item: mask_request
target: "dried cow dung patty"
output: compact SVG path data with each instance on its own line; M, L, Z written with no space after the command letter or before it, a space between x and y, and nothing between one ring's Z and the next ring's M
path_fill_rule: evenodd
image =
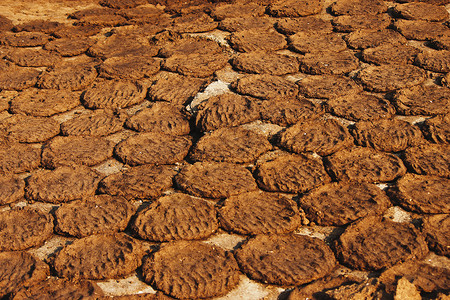
M307 120L301 121L288 128L284 131L280 133L278 144L289 151L297 153L308 152L315 152L320 155L323 156L329 155L343 148L353 145L353 139L346 127L341 125L338 121L331 119L326 120L322 119L317 120Z
M368 15L372 14L374 15L382 13L386 11L389 7L381 0L372 0L361 2L357 0L344 0L342 1L338 1L333 3L330 7L331 12L335 15L350 15L354 16L361 15Z
M425 175L433 175L450 178L450 145L444 144L424 144L414 147L408 148L404 153L404 157L403 159L408 168L409 168L418 174Z
M353 180L361 182L382 182L391 181L405 174L406 168L400 158L392 154L379 152L371 148L361 147L356 147L354 148L341 150L328 157L325 158L325 164L328 170L334 179L341 181L344 180Z
M329 21L316 16L305 16L307 17L293 18L285 18L279 19L275 25L277 30L284 34L290 35L294 34L298 32L315 32L328 33L333 31L333 27Z
M420 85L406 89L404 89L397 91L393 98L393 101L399 114L406 115L437 115L450 112L450 89L433 84L431 85Z
M24 114L33 116L46 117L56 114L68 111L81 104L80 101L80 94L81 93L63 89L59 90L54 89L50 90L45 90L32 88L21 92L20 94L11 101L10 109L12 113L19 114Z
M244 30L232 33L228 40L234 50L241 52L249 52L261 50L266 51L274 51L283 49L287 46L287 42L285 36L279 33L274 29L260 29L252 29Z
M193 12L183 13L172 19L172 23L165 29L171 30L177 33L198 33L212 31L218 27L218 23L206 13L202 11L191 11Z
M61 57L51 52L41 49L30 49L26 48L20 49L20 48L10 52L6 55L6 59L20 66L29 67L47 67L52 66L56 64L60 61Z
M294 17L292 18L300 17L317 14L322 10L324 4L323 0L310 1L308 0L277 0L270 4L267 9L268 14L274 17Z
M333 51L338 52L347 49L347 45L340 34L332 33L334 32L317 34L317 32L299 32L292 35L288 37L290 49L297 52L301 53L305 53L321 51L325 49L328 51Z
M48 299L82 299L97 298L103 296L103 292L99 286L95 282L87 281L83 281L73 282L68 280L55 277L50 277L32 286L19 289L14 295L13 299L17 300Z
M232 127L230 128L221 128L216 130L201 137L192 150L189 157L195 161L219 161L237 163L244 163L254 161L257 157L271 149L272 147L266 137L262 135L241 127Z
M0 206L7 205L5 204L13 203L23 198L24 194L25 183L23 179L20 178L15 175L2 175L0 178Z
M34 47L41 46L45 44L51 40L51 36L47 34L40 32L21 32L15 33L9 32L5 32L0 34L0 44L4 44L15 47Z
M93 36L97 34L101 31L103 27L99 25L90 24L68 25L67 24L59 27L51 34L59 39L69 39L76 42L78 38L79 39L86 37Z
M56 39L45 44L43 48L49 51L53 51L64 57L70 57L80 55L86 52L89 48L91 46L95 43L95 40L89 37L79 37L75 38L66 38Z
M379 270L413 258L419 259L425 256L429 252L424 238L421 234L412 224L406 223L399 223L388 220L383 220L378 216L369 216L350 225L335 243L335 247L336 255L341 262L354 268L362 270Z
M46 279L50 272L49 270L49 266L31 254L26 252L12 251L14 252L0 252L0 297L4 297L7 298L8 294L15 292L20 288L27 287L37 284L41 281Z
M428 50L420 53L416 56L415 63L422 68L430 71L435 72L445 73L450 72L450 50ZM450 28L449 33L450 35Z
M94 279L92 280L118 278L126 276L136 270L141 264L144 253L142 245L137 241L123 233L111 233L109 234L98 234L76 240L71 244L64 247L56 256L54 262L54 266L57 276L74 281L82 279Z
M308 219L321 226L340 226L348 224L362 217L374 214L381 215L391 204L386 194L380 188L373 184L351 181L349 182L334 182L319 187L311 191L303 197L299 199L299 205L305 212Z
M136 198L139 199L153 199L161 195L163 191L172 186L172 178L177 174L176 167L171 165L144 165L127 169L121 172L110 175L102 180L99 185L99 190L100 192L124 197L129 200Z
M405 20L399 19L395 21L394 26L401 34L409 40L420 40L422 41L443 35L447 35L450 33L450 29L442 23L438 22L431 22L420 20Z
M102 6L104 6L116 9L131 8L146 4L149 2L145 0L102 0L98 3Z
M298 89L297 85L293 82L284 78L267 74L259 74L255 75L248 75L244 77L240 78L231 84L231 87L237 92L244 95L249 95L258 98L266 100L270 99L285 98L294 98L298 93Z
M245 97L234 93L226 93L216 96L211 96L208 100L201 103L197 108L198 110L195 121L197 128L204 132L218 129L224 127L236 126L254 121L259 118L258 101L249 97Z
M25 195L27 199L57 204L83 198L84 197L94 195L97 188L98 184L101 179L101 175L93 170L85 166L69 167L63 166L57 168L54 170L39 170L31 174L31 176L26 179L27 183L25 191Z
M38 82L38 77L42 72L34 68L26 67L20 67L13 65L11 65L4 68L0 67L1 72L0 73L0 90L23 90L34 86Z
M399 89L411 87L422 83L426 78L426 72L417 67L409 65L396 65L392 65L370 66L360 71L357 78L364 84L367 89L376 92L391 92Z
M237 70L249 73L262 74L279 75L283 75L291 73L295 73L299 71L299 65L298 60L295 56L279 54L275 52L257 51L247 53L243 53L238 56L232 60L232 66Z
M429 214L450 213L450 205L448 202L448 198L450 194L450 179L435 176L421 175L407 173L407 174L396 181L396 182L389 190L392 199L393 199L400 205L406 209L413 212Z
M183 160L192 144L192 139L188 136L173 136L165 134L148 132L150 133L140 133L123 140L116 145L114 152L120 159L124 163L132 166L146 164L172 164Z
M1 121L0 122L0 131L4 137L20 142L32 143L43 142L59 134L60 130L58 122L52 119L22 115L23 114L17 114Z
M145 87L140 84L136 84L128 81L107 80L105 81L99 81L85 91L83 95L83 103L87 108L94 109L104 108L115 109L128 107L143 102L147 91Z
M294 230L302 224L302 212L300 212L295 201L281 194L255 191L232 196L226 199L224 204L219 211L219 218L221 225L225 230L247 235L266 234L273 233L280 234L290 232Z
M226 19L236 17L245 17L243 18L252 17L261 17L265 14L266 7L257 3L253 2L249 2L247 3L224 3L212 8L211 12L211 16L215 19L220 21Z
M116 113L108 109L97 109L99 110L89 111L64 122L60 126L62 135L71 136L69 135L82 136L105 136L114 133L123 129L123 125L125 121L125 114Z
M97 70L92 66L80 64L62 64L48 69L40 75L39 79L37 83L38 87L45 89L55 89L82 90L86 88L92 84L97 76Z
M106 38L99 40L93 45L88 49L87 53L95 57L106 59L113 57L121 57L130 55L149 56L153 56L158 55L159 47L155 46L151 46L147 38L138 34L124 34L116 33ZM111 18L111 16L106 16L107 18Z
M250 171L244 167L240 165L230 163L208 162L198 162L192 165L186 165L181 170L174 178L174 182L177 187L185 192L194 196L217 199L224 198L246 192L256 190L257 186L255 181Z
M297 82L299 89L299 93L307 97L314 98L334 99L334 98L351 94L358 93L362 91L362 87L358 85L355 81L350 78L342 76L330 75L313 75L302 79Z
M316 238L294 234L287 234L283 235L259 235L249 240L240 248L235 253L236 259L242 271L248 275L252 279L272 284L283 285L300 285L323 277L332 271L336 264L336 260L331 250L323 241Z
M164 245L156 252L144 262L142 269L145 282L154 286L165 293L177 298L188 298L193 299L213 297L225 294L238 285L240 273L236 261L230 253L223 250L219 247L210 245L200 242L176 241L178 242L168 243Z
M358 68L359 64L358 60L353 53L347 50L338 52L330 51L317 52L313 53L306 53L303 57L299 58L300 64L300 70L306 74L319 75L325 74L326 75L339 75L348 73Z
M202 56L214 55L215 54L222 53L222 47L215 41L210 39L204 38L189 37L177 38L175 37L174 39L164 43L159 51L158 55L161 57L168 58L172 56L185 56L192 55L196 54Z
M357 49L363 49L372 48L387 44L391 45L391 47L396 47L397 45L401 45L406 44L407 40L399 33L393 30L389 29L380 29L376 30L370 29L361 29L353 32L344 37L350 48Z
M437 254L442 255L449 257L450 255L450 214L438 214L436 215L430 215L426 216L423 220L423 230L430 249L433 249Z
M169 71L178 73L184 75L188 76L201 77L207 77L213 75L215 71L221 69L225 66L228 61L228 56L224 53L213 53L209 54L203 54L173 55L170 57L165 59L163 63L163 68Z
M210 202L181 193L175 193L160 198L154 202L147 208L142 211L138 212L135 219L131 225L132 229L140 238L153 241L189 240L198 239L202 239L208 237L218 229L218 224L215 207Z
M68 166L81 165L93 166L103 161L112 156L113 153L114 143L102 137L80 136L66 136L68 137L57 136L45 144L42 151L42 165L50 169L54 169L59 166L68 165Z
M333 18L331 22L335 30L339 32L351 32L359 30L370 29L374 30L385 29L390 25L392 18L387 14L374 14L376 15L368 14L362 14L360 15L343 15Z
M17 25L12 28L12 31L17 32L27 31L28 32L43 32L49 34L51 34L60 27L64 25L63 24L55 21L47 20L32 20Z
M116 231L123 231L127 226L131 218L135 211L134 207L124 198L119 196L100 195L85 197L81 200L76 200L69 203L62 204L55 212L56 224L55 231L80 238L95 234L106 233Z
M415 126L405 121L397 119L379 119L381 120L369 121L361 121L356 123L352 131L356 143L361 146L372 147L377 150L388 152L398 152L404 150L409 147L419 145L425 141L418 126Z
M0 32L3 31L8 31L12 29L13 25L12 21L3 15L0 15Z
M180 109L169 103L160 101L153 103L149 106L140 110L134 115L127 119L126 124L127 127L140 132L148 132L161 133L173 135L186 135L190 133L190 123L187 114L183 113Z
M412 20L419 20L439 22L440 21L445 21L449 18L449 14L445 8L446 7L431 4L427 3L417 2L411 2L413 3L396 4L393 8L394 13L402 18Z
M36 209L24 207L25 208L17 208L0 212L0 224L2 224L0 231L0 251L11 251L22 250L42 245L53 233L53 217L49 214Z
M36 168L40 165L41 148L34 147L31 145L14 142L0 142L0 174L9 173L21 173L32 170Z
M362 53L362 58L364 61L378 65L387 64L412 64L420 50L414 47L407 45L397 45L393 46L389 44L385 44L377 47L364 49Z
M443 143L450 144L450 114L444 114L446 115L441 115L425 120L422 129L426 137L436 143Z
M227 18L223 20L218 24L218 28L225 31L232 32L236 32L244 30L259 29L272 29L276 20L272 18L266 17L246 16L248 17L233 17Z
M310 155L298 155L282 154L280 156L263 161L257 163L257 167L255 173L255 177L260 188L268 191L294 193L303 193L315 187L331 181L331 180L325 170L321 160Z
M149 77L159 71L161 64L161 60L151 57L144 57L136 55L129 55L131 56L116 57L112 57L105 60L99 67L99 75L106 78L119 79L124 79L137 80L145 77Z

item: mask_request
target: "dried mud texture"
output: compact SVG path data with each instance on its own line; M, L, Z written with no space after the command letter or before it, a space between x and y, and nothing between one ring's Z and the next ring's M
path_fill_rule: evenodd
M438 116L425 120L422 129L426 137L430 140L436 143L443 143L450 144L450 114L445 114L447 115L442 115Z
M366 93L360 93L356 94L351 94L340 97L330 99L325 104L325 109L334 115L345 118L352 121L367 121L372 120L372 121L384 118L391 118L395 113L395 108L391 105L389 101L378 96Z
M421 85L398 91L393 97L393 101L399 114L406 115L425 115L432 116L450 112L450 89L432 84L434 85Z
M293 82L278 76L276 76L265 74L258 74L256 75L248 75L239 79L231 84L231 87L237 92L241 94L248 95L265 100L271 99L286 98L294 98L298 93L298 89L297 85Z
M102 180L99 185L99 192L117 196L122 196L129 200L136 199L154 199L161 195L165 190L172 186L172 179L177 173L176 167L169 165L142 165L144 166L133 167L121 172L110 175Z
M58 55L48 51L41 49L32 49L24 48L22 49L20 48L10 52L6 55L6 59L14 63L19 66L28 67L47 67L52 66L60 62L61 57Z
M11 101L10 110L12 113L19 114L23 114L40 117L46 117L68 111L81 104L80 101L80 93L62 89L60 90L55 89L51 90L44 90L32 88L21 92L20 94Z
M404 157L403 159L408 168L412 170L416 173L422 175L433 175L450 178L450 145L442 144L425 144L414 147L408 148L404 153Z
M333 27L329 21L316 16L306 16L308 17L292 18L287 18L279 19L275 25L277 30L282 33L287 35L291 35L300 32L315 32L328 33L333 31Z
M325 164L330 174L335 179L340 181L349 180L353 180L361 182L384 182L391 181L405 174L406 168L403 164L402 160L393 154L379 152L371 148L359 147L355 147L356 148L342 150L330 156L325 158Z
M0 34L0 44L8 45L14 47L33 47L42 46L48 42L52 39L50 35L44 33L38 32L21 32L15 33L9 32L5 32Z
M7 175L5 176L0 176L0 206L16 202L24 197L24 192L25 184L24 180L14 175Z
M105 59L113 57L121 57L130 55L149 56L154 56L158 54L159 48L150 45L148 40L143 36L136 34L114 34L109 37L101 40L100 40L89 48L87 53L95 57Z
M46 118L29 116L18 114L10 117L4 120L0 121L0 133L2 137L24 143L32 143L43 142L59 134L60 130L59 125L55 120Z
M303 218L303 211L300 212L295 201L281 194L256 191L228 197L219 211L219 219L222 227L226 230L246 235L267 234L273 233L276 234L281 234L293 231L302 224Z
M378 0L372 0L361 2L357 0L345 0L339 1L333 3L330 7L331 12L335 15L350 15L354 16L361 15L374 15L379 14L385 12L388 8L384 1Z
M413 20L419 20L430 21L434 22L445 21L449 18L449 14L445 8L445 7L426 3L417 2L398 4L393 7L393 12L400 17L404 19Z
M296 155L284 154L274 158L270 158L266 161L257 162L257 168L254 175L260 188L267 191L294 193L303 193L325 183L332 181L326 172L320 159L307 155Z
M17 208L0 212L0 251L13 251L22 250L42 245L53 233L53 217L49 214L36 209L24 207L25 208Z
M322 52L308 53L298 60L300 60L300 71L308 74L317 75L336 75L345 74L350 72L358 68L359 64L358 59L354 56L352 52L346 50L339 52L326 51Z
M15 251L13 252L0 252L0 297L4 298L8 298L8 294L12 293L21 288L33 285L47 278L50 272L48 265L38 259L29 253L20 251L20 252Z
M118 278L123 277L131 273L139 267L144 253L142 246L135 240L123 233L114 233L110 234L99 234L75 240L72 244L64 247L56 256L54 262L54 266L57 276L75 281L82 279L94 279L92 280Z
M68 137L57 136L45 144L42 151L42 165L50 169L54 169L60 166L67 166L82 165L93 166L103 161L112 156L114 145L114 143L102 137L78 136L66 136Z
M304 98L299 97L295 99L279 99L264 101L260 104L261 119L268 122L282 126L288 126L302 121L315 119L324 113L322 107Z
M328 75L313 75L302 79L297 82L299 89L299 93L307 97L312 98L316 98L333 99L337 97L344 96L350 94L358 93L362 91L362 87L358 85L355 81L350 78L342 76Z
M350 48L357 49L363 49L372 48L388 44L392 47L399 45L403 45L407 43L407 39L403 37L400 33L390 29L380 29L376 30L370 29L364 29L355 31L345 36L345 39Z
M336 264L336 260L330 248L322 241L317 238L293 234L288 234L284 235L259 235L249 240L240 248L235 253L236 259L242 271L255 280L278 285L300 285L323 277L332 271Z
M18 142L2 142L0 145L0 174L11 173L20 173L33 170L37 168L40 164L41 148L36 148L30 145L17 143Z
M407 45L397 45L394 47L389 44L383 45L373 48L364 49L362 53L362 58L364 61L378 65L389 64L412 64L420 50L414 47Z
M383 65L379 66L370 66L360 71L357 78L362 82L367 89L374 92L391 92L399 89L412 87L421 83L426 79L426 73L419 68L409 65Z
M145 57L130 55L131 56L116 57L112 57L105 60L99 67L99 75L106 78L117 79L133 80L137 80L145 77L149 77L156 73L160 70L161 60L151 57Z
M335 30L339 32L353 32L353 31L369 29L376 30L386 29L390 25L392 18L387 14L378 14L372 15L365 14L361 15L344 15L333 18L331 22Z
M105 136L119 131L123 129L123 125L125 121L125 115L113 111L108 109L99 109L97 110L91 111L82 114L64 122L60 126L62 135L69 136Z
M218 198L224 198L258 189L256 183L250 171L243 166L229 163L207 162L198 162L191 165L187 165L183 167L179 173L175 176L174 181L175 185L180 189L194 196L217 199Z
M396 119L381 119L374 121L361 121L356 123L352 131L352 135L354 136L356 144L367 147L371 147L379 151L392 152L397 152L402 151L409 147L415 146L425 142L419 127L402 120Z
M188 116L179 109L167 102L155 102L150 106L139 111L134 115L127 119L126 124L127 127L140 132L144 131L148 132L161 133L173 135L186 135L190 133L190 126Z
M381 283L385 285L388 292L394 291L399 277L403 277L412 283L421 290L425 292L431 292L437 290L447 290L450 283L450 271L447 264L443 264L440 266L432 265L422 261L411 260L394 266L388 269L382 273L379 279Z
M13 65L11 65L4 68L0 67L1 72L0 73L0 90L23 90L34 86L38 82L38 77L42 72L34 68L24 67L20 67Z
M80 64L62 64L49 69L41 74L37 83L38 87L45 89L57 89L62 90L66 89L71 90L82 90L86 88L92 84L97 76L97 71L93 66L89 66Z
M56 222L55 231L61 233L66 234L80 238L96 234L123 231L127 226L131 218L135 211L134 207L123 197L104 195L95 195L97 196L85 197L81 200L76 200L69 203L62 204L55 212L55 216Z
M289 42L289 46L291 50L301 53L317 52L322 51L326 48L326 51L333 51L338 52L347 49L347 45L340 34L332 33L334 32L317 34L317 32L299 32L292 35L288 38Z
M64 167L59 167L54 170L39 170L31 174L31 176L26 179L27 183L26 190L25 189L26 199L57 204L83 198L84 197L94 195L97 188L98 184L101 179L101 175L87 167L83 166L71 167L62 166Z
M162 246L160 250L155 253L144 262L142 269L145 282L154 286L165 293L177 298L184 298L195 299L212 297L225 294L238 285L240 275L236 261L230 253L223 250L219 247L212 246L199 242L176 241Z
M93 109L106 108L111 109L124 108L143 102L147 91L142 85L127 81L107 80L109 81L101 81L96 83L84 92L83 97L83 104L88 108Z
M232 33L229 38L229 42L234 50L241 52L249 52L261 50L264 51L274 51L283 49L287 46L287 42L285 36L279 33L274 29L260 29L255 29L243 30L238 32Z
M95 42L95 40L89 37L80 37L76 38L66 38L56 39L45 44L43 48L49 51L53 51L64 57L70 57L80 55L86 52Z
M265 14L266 7L257 3L253 2L247 3L225 3L212 8L211 12L211 16L215 19L220 21L223 20L235 17L242 17L246 18L251 17L261 17Z
M415 258L419 259L425 256L429 252L424 238L421 234L412 224L406 223L398 223L388 220L383 220L378 216L369 216L350 225L340 237L335 244L336 255L341 262L354 268L362 270L379 270Z
M148 132L137 134L119 142L115 148L115 155L117 155L123 163L133 166L145 164L172 164L183 160L192 144L192 139L187 136L173 136L165 134Z
M407 210L419 213L431 214L450 213L450 205L448 202L448 198L450 194L450 189L449 187L450 179L443 178L435 176L411 174L412 173L408 173L397 181L389 190L392 199Z
M450 33L450 29L442 23L436 22L430 22L419 20L402 20L400 19L395 21L394 26L403 36L409 40L419 40L424 41L428 39L443 35L447 35Z
M283 75L293 73L297 73L299 70L299 66L298 59L294 56L278 54L274 52L258 51L253 52L241 54L232 60L232 66L239 71L242 71L248 73L262 74L279 75Z
M72 282L67 280L54 277L51 277L27 288L23 288L19 289L12 299L19 300L31 300L60 299L97 299L103 295L103 293L96 283L89 281L84 281Z
M186 104L191 99L208 84L208 80L199 78L184 76L168 72L162 72L155 76L155 81L152 86L149 87L148 96L155 101L166 101L178 106Z
M437 215L432 215L426 216L423 220L423 230L430 249L433 249L437 254L441 255L450 256L450 214L439 214Z
M269 30L269 29L273 28L275 22L277 21L272 18L264 17L258 17L250 16L248 17L233 17L227 18L221 21L218 25L218 29L230 32L236 32L244 30L259 29L265 29Z
M348 224L360 218L370 215L381 215L387 208L391 206L390 200L382 190L374 184L354 182L335 182L324 185L313 190L303 197L299 199L299 205L305 211L307 219L321 226L340 226Z
M416 56L415 63L422 68L431 71L435 72L444 73L450 72L450 51L446 50L428 50L420 53ZM449 33L450 35L450 28Z
M259 117L258 105L256 99L253 99L232 93L226 93L220 95L211 97L202 103L197 107L198 111L196 117L195 123L197 128L204 132L218 129L222 127L227 127L236 126L254 121Z
M175 193L160 198L154 202L147 208L137 214L135 219L131 225L132 230L142 239L162 242L176 240L187 240L202 239L206 238L215 232L219 228L214 205L202 199L195 198L191 196L179 193Z
M262 135L241 127L233 127L229 128L221 128L216 130L201 137L192 150L189 157L195 161L212 161L238 163L244 163L253 161L262 154L270 150L272 146L269 142L266 137Z
M228 61L228 56L224 53L216 53L211 55L201 54L178 55L174 55L164 60L163 65L164 69L181 74L181 75L199 77L207 77L213 75L215 71L221 69L225 66Z
M335 120L331 119L326 120L322 119L315 120L307 120L301 121L288 128L284 131L280 133L278 145L286 149L291 152L297 153L308 152L314 152L322 156L326 156L345 148L353 145L353 139L347 128Z
M303 0L297 1L299 0L279 0L274 2L268 6L267 11L271 16L276 17L302 17L310 15L315 15L322 11L324 3L324 0L313 1Z

